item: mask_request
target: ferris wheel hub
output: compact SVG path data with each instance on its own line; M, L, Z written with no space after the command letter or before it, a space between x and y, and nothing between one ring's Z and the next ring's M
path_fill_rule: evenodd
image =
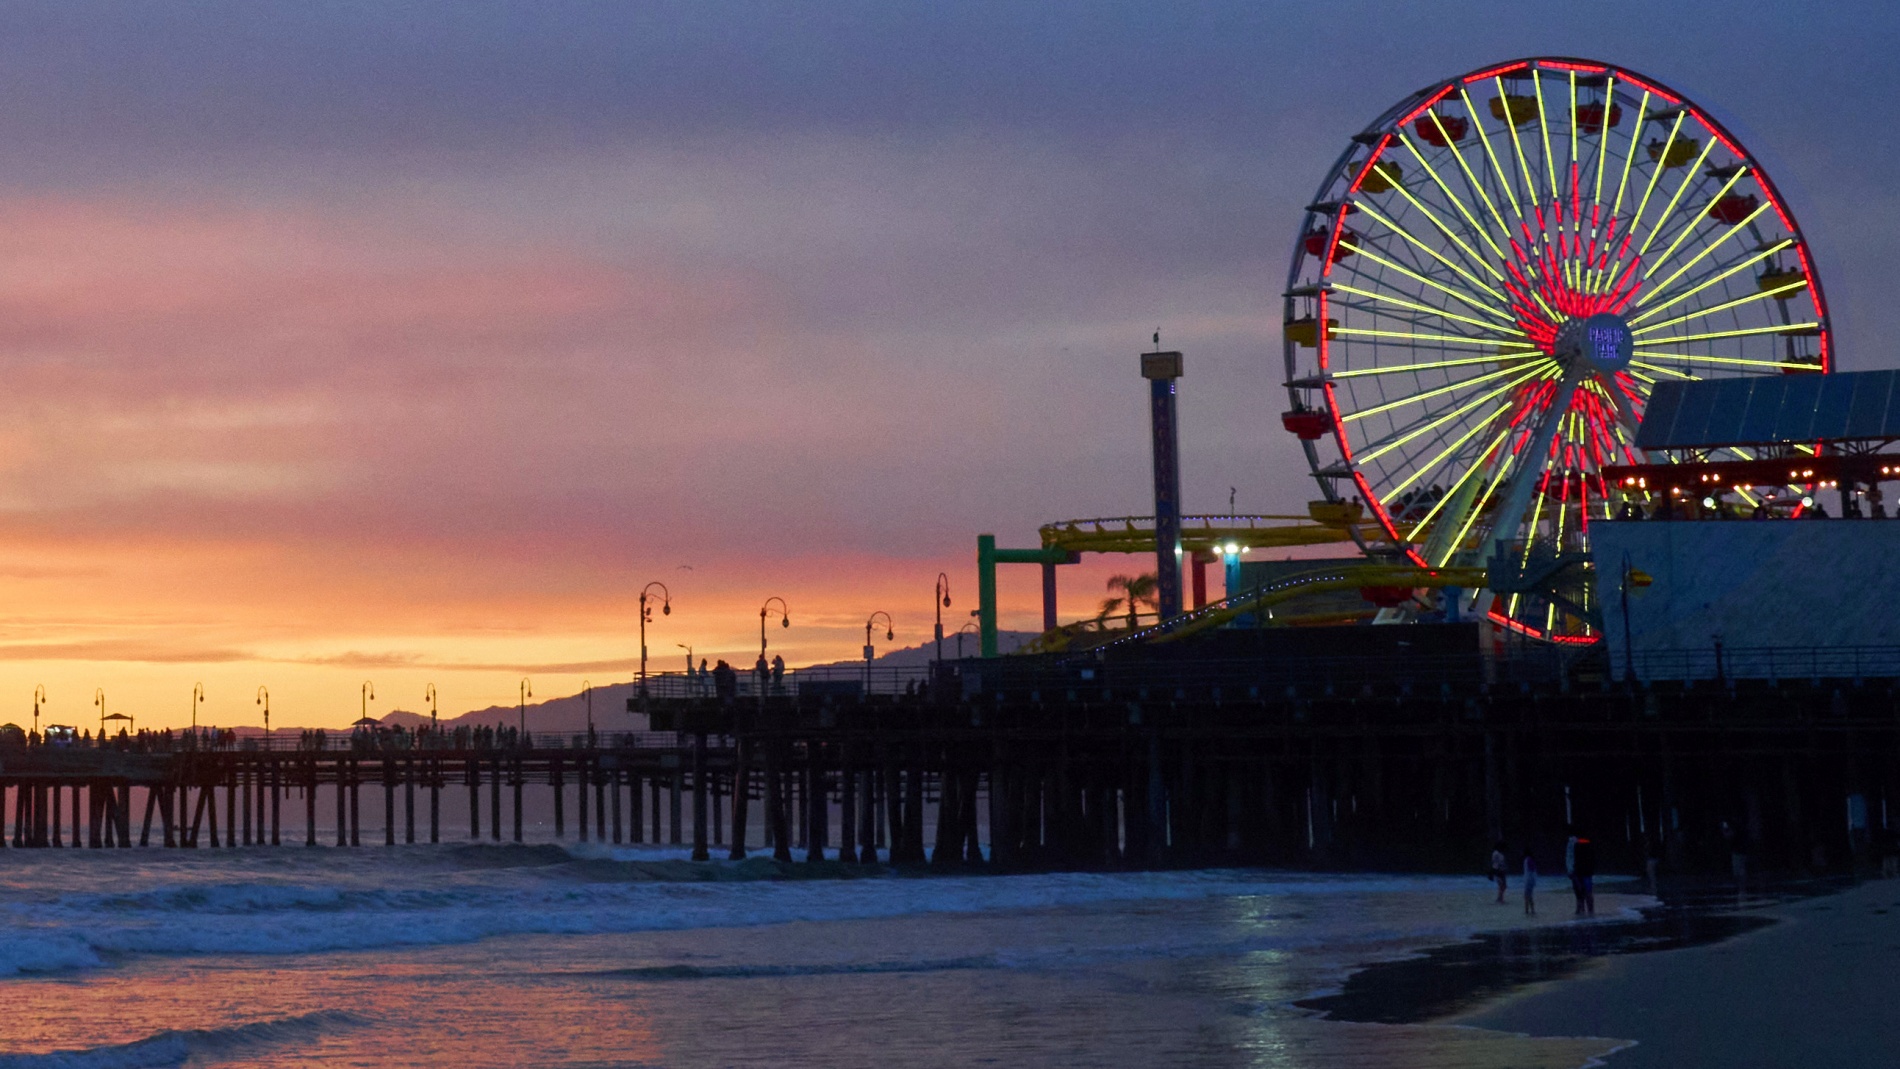
M1568 320L1558 328L1552 355L1569 367L1607 374L1613 374L1627 368L1633 356L1633 332L1627 321L1615 313L1601 312L1584 318Z

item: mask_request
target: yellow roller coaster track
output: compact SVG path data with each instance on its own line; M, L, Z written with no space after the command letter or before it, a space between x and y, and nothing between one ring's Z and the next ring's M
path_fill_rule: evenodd
M1181 540L1184 553L1211 554L1229 546L1257 549L1354 542L1357 516L1341 512L1335 522L1316 522L1312 516L1219 514L1182 516ZM1041 544L1044 548L1096 553L1152 553L1156 550L1153 516L1067 520L1040 527Z

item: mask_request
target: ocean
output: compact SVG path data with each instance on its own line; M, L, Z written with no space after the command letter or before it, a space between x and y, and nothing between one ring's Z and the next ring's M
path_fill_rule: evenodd
M0 850L0 1068L196 1066L1383 1066L1580 1067L1617 1044L1593 1039L1534 1039L1462 1027L1332 1021L1297 1002L1335 991L1354 970L1466 940L1476 932L1569 922L1548 880L1543 919L1530 923L1479 877L1408 877L1223 870L1162 873L916 876L850 867L687 861L679 848L536 844L222 850ZM1630 916L1645 900L1599 896L1603 917Z

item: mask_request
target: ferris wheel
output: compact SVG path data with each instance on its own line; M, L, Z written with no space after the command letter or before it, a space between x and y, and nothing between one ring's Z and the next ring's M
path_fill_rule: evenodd
M1393 107L1353 140L1323 181L1296 239L1285 300L1285 365L1292 408L1282 420L1299 438L1328 502L1362 502L1376 528L1365 548L1424 567L1482 566L1495 555L1588 554L1590 524L1615 514L1600 468L1642 460L1632 441L1652 387L1661 380L1827 372L1831 360L1828 317L1807 244L1780 194L1755 158L1707 112L1654 80L1602 62L1542 57L1492 67L1434 84ZM1587 619L1546 598L1482 595L1479 607L1499 626L1559 641L1594 641Z

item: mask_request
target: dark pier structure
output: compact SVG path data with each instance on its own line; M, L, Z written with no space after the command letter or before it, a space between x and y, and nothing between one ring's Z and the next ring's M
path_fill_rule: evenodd
M250 739L229 748L139 752L137 745L0 748L8 846L225 848L524 840L524 792L547 792L556 838L692 844L700 857L766 850L781 861L875 862L1000 870L1145 868L1237 864L1324 868L1479 871L1493 841L1554 847L1568 822L1596 840L1610 870L1638 871L1647 839L1674 870L1727 869L1734 838L1762 869L1840 868L1869 861L1885 842L1900 789L1900 656L1834 657L1782 678L1627 684L1549 649L1480 657L1420 627L1361 630L1388 647L1329 658L1292 630L1270 650L1218 649L1172 659L1008 658L944 663L916 692L879 693L795 674L763 695L703 696L682 679L656 679L652 733L526 738L361 732L312 749L306 739ZM465 828L443 828L444 792L465 793Z

